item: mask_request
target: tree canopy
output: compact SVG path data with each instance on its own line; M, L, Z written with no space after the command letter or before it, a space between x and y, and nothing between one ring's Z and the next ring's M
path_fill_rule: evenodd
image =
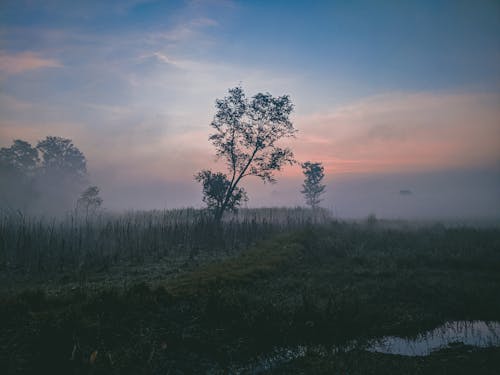
M26 211L33 203L37 195L34 185L36 176L37 167L39 162L38 151L25 141L16 139L11 146L0 149L0 208Z
M289 117L293 110L293 105L288 95L274 97L268 93L259 93L249 99L240 86L228 90L229 95L222 99L216 100L216 113L210 125L214 130L209 139L215 147L217 157L225 161L228 171L227 175L204 171L196 176L197 180L203 183L205 199L207 202L205 186L208 179L218 175L221 200L215 211L215 217L219 220L227 209L236 207L235 203L247 195L237 186L243 178L249 176L255 176L266 182L275 183L275 171L280 171L285 165L289 165L295 162L291 149L279 146L277 142L284 138L293 137L296 132Z
M19 139L15 139L10 147L0 149L0 163L3 168L9 168L17 171L21 173L28 174L33 172L37 166L39 159L37 149L33 148L30 143Z
M48 136L43 140L38 142L37 147L41 154L42 166L43 170L47 172L54 171L73 177L82 178L86 177L87 172L86 163L86 159L83 153L74 145L70 139L52 136Z
M0 149L0 177L2 181L0 185L0 208L26 211L63 212L68 209L73 208L79 193L88 179L85 155L68 138L49 136L39 141L35 147L23 140L14 140L11 146Z

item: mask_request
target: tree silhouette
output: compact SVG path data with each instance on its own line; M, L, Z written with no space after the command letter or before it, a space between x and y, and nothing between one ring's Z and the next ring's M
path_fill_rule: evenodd
M217 189L223 189L217 195L219 203L215 205L214 216L217 221L221 220L224 212L230 208L234 208L237 201L244 191L238 188L239 181L248 176L255 176L269 183L275 182L274 172L280 170L285 164L291 164L295 162L292 151L288 148L278 147L277 142L281 139L294 136L296 131L289 117L294 108L288 95L274 97L268 93L259 93L248 100L241 86L229 89L229 96L216 100L216 107L217 111L211 124L215 132L210 135L209 139L215 147L217 157L225 160L229 172L228 175L203 171L197 180L204 183L204 202L213 198L207 198L205 188L207 177L217 176L219 180Z
M305 195L306 204L310 206L314 209L316 209L321 201L320 197L324 192L326 186L320 183L324 177L324 168L321 163L317 162L311 162L307 161L301 165L305 177L303 185L303 190L300 191Z
M82 192L77 202L77 210L84 210L86 218L90 214L94 214L99 208L102 204L103 200L99 195L99 188L96 186L90 186Z
M83 179L87 176L86 159L83 153L74 145L70 139L52 136L48 136L43 140L38 142L37 149L41 152L42 162L42 168L47 172L53 172L73 178Z
M19 139L13 141L12 147L6 148L0 148L0 162L3 168L12 168L26 175L33 173L39 161L38 155L38 151L27 142Z
M43 197L43 201L40 201L41 209L45 211L51 211L55 213L60 213L74 206L78 196L87 182L87 176L86 159L83 153L74 145L70 139L52 136L48 136L37 144L37 148L41 155L41 161L39 175L37 180L39 188Z
M30 143L17 139L13 143L9 148L0 148L0 177L1 181L0 188L0 207L11 209L21 209L26 210L32 203L36 196L34 185L34 181L37 165L39 161L37 149L33 148Z
M9 148L0 148L0 208L34 211L40 210L51 212L61 212L74 206L74 202L82 188L87 181L86 159L82 152L69 139L53 136L49 136L38 142L37 147L32 147L30 143L17 139Z

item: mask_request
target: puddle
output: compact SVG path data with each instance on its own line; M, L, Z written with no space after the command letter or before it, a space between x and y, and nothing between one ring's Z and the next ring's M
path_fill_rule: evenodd
M276 348L273 352L256 358L245 365L231 367L230 374L260 374L302 357L311 352L322 355L329 353L335 354L340 351L344 352L356 349L363 349L367 351L408 356L425 356L437 350L446 348L455 343L462 343L469 346L484 347L500 346L500 322L472 321L455 321L446 323L430 331L418 335L413 339L390 336L372 340L365 346L354 341L344 347L334 347L329 350L319 347L297 346L293 348Z
M470 321L456 321L454 322L448 322L433 330L418 335L416 338L412 339L390 336L373 341L366 350L387 354L393 354L409 356L425 356L434 351L448 347L454 343L461 343L472 346L481 347L485 347L500 346L500 322Z

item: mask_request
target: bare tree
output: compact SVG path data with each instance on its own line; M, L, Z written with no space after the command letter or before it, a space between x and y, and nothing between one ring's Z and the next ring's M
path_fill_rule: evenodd
M90 214L94 214L99 208L102 204L103 200L99 195L99 188L96 186L90 186L82 192L77 202L77 211L83 210L85 213L86 218Z
M305 177L303 185L303 190L300 191L305 196L306 204L310 206L314 209L316 209L321 201L320 196L324 193L325 185L321 184L324 177L324 168L321 163L317 162L309 162L309 161L302 164L301 165Z
M209 139L215 147L217 157L225 160L229 172L225 180L219 203L214 210L215 219L219 221L222 217L224 212L232 206L242 192L238 185L245 176L255 176L270 184L275 182L274 172L280 170L284 166L295 162L292 151L288 148L278 147L277 142L281 139L294 136L296 131L289 117L294 108L288 95L274 97L268 93L259 93L247 100L242 87L236 87L229 90L229 95L223 99L217 99L216 104L217 111L211 125L215 132L210 135ZM206 185L207 178L220 175L205 171L197 175L197 180Z

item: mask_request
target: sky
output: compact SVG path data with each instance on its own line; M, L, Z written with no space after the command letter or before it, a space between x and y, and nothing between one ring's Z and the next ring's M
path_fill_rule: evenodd
M91 182L99 186L108 209L142 209L202 206L200 186L192 179L196 172L205 168L224 170L208 140L216 99L226 96L228 88L241 85L249 97L259 92L290 96L295 107L292 118L298 136L288 143L299 161L321 161L325 167L327 188L323 205L343 217L362 217L372 213L383 217L420 218L500 217L500 1L394 1L259 1L207 0L173 1L131 0L117 1L3 0L0 5L0 147L9 146L14 138L34 143L50 134L72 139L87 158ZM297 164L276 175L279 183L272 185L249 179L243 183L249 193L249 206L302 205L300 168ZM399 195L400 190L411 190L411 195Z

